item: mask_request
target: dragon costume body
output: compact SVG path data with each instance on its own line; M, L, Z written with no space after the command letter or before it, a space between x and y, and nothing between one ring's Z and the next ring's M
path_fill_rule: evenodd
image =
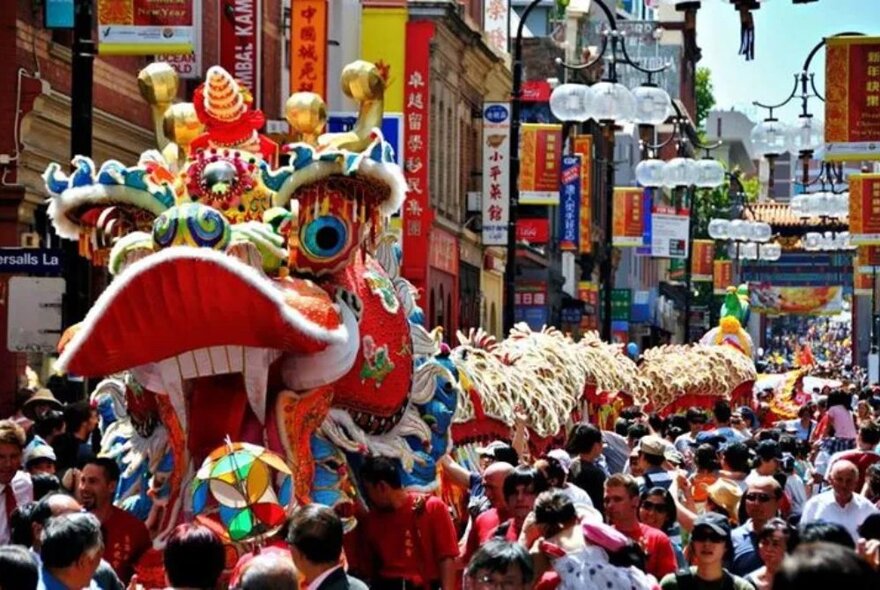
M319 134L327 115L322 99L312 93L293 95L286 111L294 132L308 140L287 146L291 162L275 168L271 143L254 131L262 116L252 113L246 90L220 68L212 68L195 98L207 102L212 88L223 90L223 105L171 106L163 115L176 149L146 152L134 167L110 160L98 167L89 158L75 157L70 175L53 163L45 173L51 219L60 237L80 241L82 253L107 268L113 279L83 321L62 336L58 367L71 373L88 377L107 376L93 394L105 418L104 453L117 458L123 468L117 502L146 520L159 548L177 523L192 517L190 484L205 456L226 439L259 444L280 454L292 468L294 498L298 503L319 502L344 509L357 497L356 467L367 453L394 458L408 489L431 490L436 486L436 460L450 448L450 426L459 396L451 365L440 352L439 337L424 330L413 287L400 276L401 250L384 232L386 221L403 203L407 185L390 146L372 124L380 108L385 84L374 65L356 61L343 71L343 90L365 107L355 133ZM226 111L245 126L237 131L223 121ZM141 77L155 82L162 73L154 69ZM203 123L194 134L191 113ZM223 148L240 135L248 140Z

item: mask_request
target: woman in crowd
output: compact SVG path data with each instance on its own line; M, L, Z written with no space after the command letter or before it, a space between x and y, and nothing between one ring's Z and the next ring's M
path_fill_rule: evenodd
M669 537L676 555L676 560L679 568L686 567L687 563L682 548L681 530L677 521L677 508L671 493L663 487L655 487L642 494L640 499L639 514L639 521L647 525L662 531Z
M728 572L723 565L725 557L732 552L730 524L727 519L717 513L706 513L696 519L688 548L688 553L693 564L690 569L667 575L661 582L661 590L687 590L693 588L732 588L736 590L753 590L752 586L745 580Z
M758 552L763 562L764 566L746 576L746 580L752 584L758 590L772 590L774 577L781 566L786 554L793 550L797 541L795 531L787 522L780 518L774 518L766 523L757 537L758 545Z

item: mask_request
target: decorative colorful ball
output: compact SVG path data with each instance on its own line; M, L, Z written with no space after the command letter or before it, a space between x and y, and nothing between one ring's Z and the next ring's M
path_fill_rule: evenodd
M282 527L286 518L286 508L291 501L292 483L291 471L280 456L262 447L248 443L229 442L216 449L206 458L193 480L193 513L204 517L213 512L212 498L216 503L216 514L231 542L255 542L272 535ZM274 486L276 480L280 480L280 485Z
M229 244L231 233L229 223L222 213L215 209L196 203L185 203L167 210L157 217L153 224L152 234L155 245L159 248L166 248L172 246L189 246L210 248L223 251Z

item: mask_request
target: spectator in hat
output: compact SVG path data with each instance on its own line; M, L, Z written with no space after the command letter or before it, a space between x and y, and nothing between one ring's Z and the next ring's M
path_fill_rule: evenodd
M689 569L667 575L661 581L661 590L685 590L693 588L732 588L736 590L753 590L751 585L744 579L732 574L724 568L724 560L731 550L731 531L729 523L723 516L713 513L708 513L699 517L695 522L688 548L693 565Z
M21 469L22 455L25 444L25 434L23 429L16 423L11 420L1 420L0 425L0 545L8 543L10 539L10 517L16 508L33 501L33 491L32 482L29 474Z
M638 480L640 493L644 493L655 487L661 487L667 489L671 486L673 479L673 473L664 468L667 458L674 449L669 446L666 441L655 435L649 435L640 439L638 449L638 460L642 473Z
M35 437L24 449L22 457L23 464L27 472L32 475L43 473L53 475L56 473L56 456L53 448L39 437Z
M66 426L63 412L53 409L51 409L42 415L42 417L33 424L32 431L35 440L38 438L47 444L52 445L58 437L65 432Z
M64 408L63 404L57 399L49 389L45 388L41 388L36 390L24 403L22 407L22 414L31 421L36 422L43 418L44 415L51 410L62 411Z

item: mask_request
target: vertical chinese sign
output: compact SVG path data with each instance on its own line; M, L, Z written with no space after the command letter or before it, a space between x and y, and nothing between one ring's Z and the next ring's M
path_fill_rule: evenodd
M429 103L430 44L434 34L434 24L429 21L410 21L406 27L406 55L404 77L405 104L404 109L404 171L408 188L402 216L403 238L403 276L412 282L417 289L424 290L427 278L427 266L432 220L429 198Z
M850 197L849 216L851 243L858 245L880 245L880 174L854 174L849 177L850 187Z
M695 282L713 282L715 246L714 240L694 240L693 245L691 279Z
M615 187L613 201L613 227L612 242L615 247L637 247L643 245L643 222L644 212L643 189L638 187Z
M261 11L260 7L262 3L258 0L220 0L219 64L225 69L252 93L255 107L260 107L261 87Z
M510 11L509 0L484 0L484 30L490 47L500 52L508 52L509 36L509 19Z
M194 50L193 7L193 0L97 0L98 52L103 55L152 55L189 54Z
M580 193L581 189L580 185L581 179L580 169L581 163L581 155L565 155L562 159L562 170L560 180L561 203L559 208L560 220L560 251L578 252L580 222L579 211L581 197Z
M581 193L579 217L580 221L579 246L578 253L583 254L590 254L592 250L592 164L593 138L589 135L576 135L573 141L573 152L580 155L581 161L580 169L581 173L580 189Z
M728 287L732 285L733 281L733 264L731 260L715 260L713 265L714 269L713 276L713 292L717 295L722 295L726 293Z
M581 321L581 328L584 330L597 330L599 326L599 294L598 287L594 282L582 281L578 283L578 299L584 303L584 314Z
M825 161L842 161L880 160L880 37L850 37L842 36L826 38Z
M559 202L559 169L562 146L561 126L554 124L522 124L521 129L520 152L519 203L525 205L557 206Z
M305 91L326 95L327 70L328 18L326 0L291 0L291 4L290 89L291 93Z
M876 274L880 269L880 246L859 246L853 262L854 270L854 293L857 295L870 295L873 293Z
M509 227L509 180L510 176L509 161L511 117L509 103L485 103L483 109L483 144L482 223L482 241L484 245L507 246Z

